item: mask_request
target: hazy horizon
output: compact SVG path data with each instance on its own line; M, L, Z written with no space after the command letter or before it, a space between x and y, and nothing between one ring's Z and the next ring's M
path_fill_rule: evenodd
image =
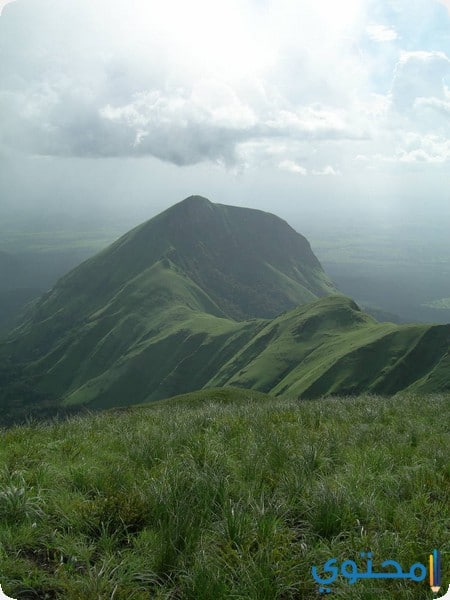
M4 119L0 134L0 181L2 213L53 212L149 216L195 192L217 202L261 208L281 215L366 214L370 217L402 221L405 213L429 213L448 218L450 143L450 15L445 1L429 0L399 1L349 0L345 3L248 0L223 4L197 0L188 6L175 0L162 6L156 2L17 0L0 5L0 105Z
M407 318L444 318L442 311L422 315L423 303L448 301L450 202L450 7L447 0L349 0L341 4L325 0L245 0L217 3L196 0L188 5L176 0L161 4L154 1L16 0L0 2L0 107L3 119L0 135L0 251L58 253L62 256L46 283L131 228L194 193L214 202L261 209L277 214L310 240L314 251L345 292L368 303L396 312L406 300L420 305Z

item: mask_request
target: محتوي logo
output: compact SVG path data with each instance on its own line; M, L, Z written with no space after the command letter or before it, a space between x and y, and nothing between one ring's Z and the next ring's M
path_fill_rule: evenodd
M437 593L440 589L441 585L441 555L438 550L434 549L433 553L429 557L429 564L430 586L433 593Z
M441 553L435 549L432 554L430 554L429 561L430 587L434 594L435 593L439 592L442 584L441 561ZM443 596L437 597L437 600L450 600L450 584L447 591Z
M426 578L427 572L426 566L421 563L416 563L411 566L408 571L404 571L398 562L393 560L386 560L381 563L382 572L375 572L373 569L372 552L367 553L361 552L360 554L362 558L367 558L367 567L365 572L359 570L355 561L349 559L341 563L340 570L336 564L338 559L334 558L327 560L322 570L324 574L330 574L327 576L320 576L316 566L312 566L312 574L314 579L319 585L319 593L330 593L332 590L328 586L334 582L340 574L347 579L349 584L356 584L359 580L370 579L408 579L412 581L421 582ZM442 583L441 578L441 553L435 549L429 558L429 581L431 590L435 594L439 592ZM450 600L450 585L448 592L439 598L446 598Z

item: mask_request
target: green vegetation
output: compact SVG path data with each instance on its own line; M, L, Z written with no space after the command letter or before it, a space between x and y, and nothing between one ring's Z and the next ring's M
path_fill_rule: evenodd
M405 389L422 393L448 390L450 366L448 354L450 326L400 326L390 323L379 323L359 310L352 300L338 296L328 297L289 311L272 320L256 319L238 322L201 311L207 300L200 289L177 272L158 266L146 273L148 289L139 281L134 290L129 288L115 298L113 304L93 314L90 320L71 329L66 339L60 339L45 357L22 367L21 377L26 383L29 378L42 399L35 405L39 411L43 400L55 409L73 410L77 407L105 408L155 400L201 388L232 386L258 390L280 396L311 398L334 394L357 394L365 392L392 394ZM4 424L6 407L13 416L18 399L6 382L0 393ZM50 336L50 322L44 321L41 332L35 327L33 334ZM26 336L17 343L32 346L33 337ZM32 403L27 402L25 408L34 413ZM161 270L168 272L163 280Z
M434 391L448 389L450 326L398 326L391 323L378 323L362 312L352 300L342 297L330 297L292 310L271 321L229 362L218 373L211 381L211 385L236 385L253 388L279 395L293 395L309 398L332 394L356 394L368 391L375 393L393 394L404 389L415 391Z
M189 198L126 234L118 241L62 278L34 307L23 322L0 348L0 356L22 369L22 381L30 382L49 407L71 409L78 407L105 408L160 399L202 388L229 386L248 388L281 396L311 398L333 394L357 394L365 392L392 394L405 389L422 393L445 391L450 388L450 326L400 326L390 323L378 323L349 299L337 295L310 249L308 242L277 217L260 211L215 205L202 197ZM0 389L4 424L6 411L12 416L17 401L8 386ZM21 402L33 412L32 401Z
M122 404L126 393L131 394L130 403L151 397L160 398L204 386L222 361L226 361L261 328L260 322L237 323L236 319L273 316L288 308L335 291L305 239L277 217L261 211L216 205L201 197L191 197L131 231L109 247L62 278L54 288L35 303L25 319L0 349L0 357L15 364L28 364L24 374L25 380L33 380L39 391L57 404L88 404L99 406ZM186 379L186 358L192 355L192 371ZM9 391L1 390L0 405L4 406ZM151 376L142 377L143 368Z
M428 554L435 547L443 551L444 583L449 581L448 530L450 523L450 474L448 461L450 404L448 395L423 397L410 394L388 399L372 396L306 401L282 400L249 391L225 389L204 391L141 407L74 418L64 422L16 427L1 432L0 461L0 540L1 584L10 597L71 600L174 598L198 600L243 599L311 599L320 597L311 573L312 564L320 568L330 558L353 559L364 568L359 552L372 550L375 568L385 559L395 559L406 569L415 562L426 563ZM335 596L351 600L400 599L422 600L431 597L427 581L416 583L404 580L361 581L351 587L341 576L333 585Z

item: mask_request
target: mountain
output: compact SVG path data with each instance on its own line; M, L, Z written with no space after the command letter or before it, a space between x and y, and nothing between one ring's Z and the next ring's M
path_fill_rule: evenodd
M360 310L354 302L339 295L323 271L307 240L281 219L261 211L215 204L202 197L192 196L124 235L108 248L67 274L35 305L26 318L0 348L4 364L12 365L0 374L0 402L11 415L23 389L24 409L35 406L106 408L154 400L206 387L229 386L245 387L276 394L312 397L334 393L358 393L365 390L391 394L403 389L439 390L448 388L450 326L399 326L389 323L380 324Z
M138 278L140 286L144 285L150 269L171 270L189 279L191 283L202 290L202 302L207 312L239 320L257 317L272 317L296 304L313 300L317 297L336 292L304 237L297 233L285 222L271 214L256 210L214 204L202 197L193 195L126 234L108 248L63 278L41 305L44 311L59 310L62 306L66 315L76 292L78 308L70 306L71 318L105 306L119 291L123 290Z
M52 347L53 339L49 332L59 337L87 320L96 320L93 315L123 314L130 317L137 311L147 318L175 303L191 309L234 320L261 317L272 317L293 306L337 291L324 273L307 240L279 218L261 211L214 204L199 196L192 196L126 234L109 247L62 278L50 292L44 295L20 333L25 334L33 329L33 338L44 326L46 343L39 335L38 355ZM22 343L24 355L35 356L36 347Z
M365 313L349 298L334 296L304 306L300 306L270 321L227 363L222 367L208 384L214 386L238 386L255 389L277 395L311 398L334 394L358 394L363 391L391 395L403 390L422 392L450 390L450 361L448 354L450 343L450 325L411 325L399 326L392 323L379 323Z

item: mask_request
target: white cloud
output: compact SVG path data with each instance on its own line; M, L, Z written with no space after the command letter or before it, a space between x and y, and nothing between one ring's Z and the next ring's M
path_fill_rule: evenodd
M127 146L120 151L130 154L149 154L179 164L190 164L208 159L229 164L235 162L235 148L241 139L250 137L257 122L255 114L250 107L240 100L231 88L216 82L199 82L191 91L183 90L165 94L158 90L136 94L130 103L122 106L113 106L109 104L99 109L99 113L107 127L111 125L117 127L116 135L126 141Z
M394 78L391 93L392 100L395 107L403 110L413 106L416 98L423 97L430 97L443 98L445 94L444 85L443 81L445 76L450 73L450 59L444 52L432 51L419 51L409 52L403 51L395 68Z
M330 0L232 0L222 4L205 0L158 2L154 0L64 0L16 0L17 10L5 11L2 18L5 54L1 56L0 112L4 118L0 135L0 148L31 154L66 156L151 156L182 166L211 161L237 170L271 168L303 175L334 176L371 167L374 160L380 165L411 162L438 163L446 156L445 135L450 136L448 121L450 99L444 85L450 62L445 51L397 51L397 44L381 44L402 38L406 47L417 47L407 41L405 31L392 19L392 25L381 24L387 16L381 10L370 12L369 0L349 0L343 5ZM435 136L433 144L411 147L407 137L412 132L420 136ZM381 71L386 82L384 89L377 78ZM366 53L376 53L373 60Z
M305 176L307 175L307 169L304 167L291 160L285 160L281 162L278 164L279 169L290 172Z
M0 57L3 77L0 86L0 104L9 121L0 134L0 144L28 153L70 156L125 156L150 155L182 165L211 161L230 165L239 160L241 144L277 139L289 141L359 139L365 135L363 124L353 122L351 85L365 78L365 74L353 52L350 35L364 18L365 0L348 0L345 11L329 0L309 0L300 4L294 0L270 0L262 5L250 0L234 0L220 5L204 0L194 0L188 5L180 0L168 0L164 5L155 0L109 1L67 0L63 3L53 0L18 0L18 15L8 15L9 35L6 39L8 62ZM28 22L35 23L30 34Z
M443 165L450 162L450 138L430 134L428 135L420 135L414 132L405 132L397 142L397 146L394 154L377 154L370 159L373 161L383 163L402 164L419 167L426 167L430 165Z
M0 17L1 15L3 10L6 5L14 1L15 0L0 0Z
M134 95L131 102L122 106L113 106L109 104L99 109L100 114L104 119L118 123L122 123L130 128L138 130L147 129L149 134L154 128L169 126L175 128L185 128L192 124L197 126L204 125L221 129L247 130L255 126L257 122L256 116L251 108L245 102L240 100L234 91L229 86L213 81L202 81L191 90L178 90L174 92L164 94L159 90L138 93Z
M413 64L417 69L420 64L430 67L436 67L443 64L448 64L450 60L444 51L428 51L422 50L420 51L401 51L399 61L399 65L404 65Z
M387 42L394 41L398 39L398 33L394 28L379 24L370 24L366 29L367 34L371 40L378 42Z
M450 0L438 0L440 3L447 7L447 8L450 14Z
M450 116L450 101L446 100L442 100L438 98L433 97L429 98L416 98L414 106L420 108L429 108L442 114L443 116L448 117Z
M337 176L341 174L340 172L333 167L329 165L317 170L313 170L311 174L318 176Z
M337 138L359 138L365 134L347 122L347 114L342 109L335 109L316 104L311 106L304 106L298 107L296 111L279 109L273 117L263 122L267 128L279 133L283 132L286 135L294 137L299 134L301 137L334 139Z
M406 139L405 148L398 152L398 157L401 162L412 162L443 163L450 161L450 139L434 135L428 135L422 136L415 133L409 133Z

